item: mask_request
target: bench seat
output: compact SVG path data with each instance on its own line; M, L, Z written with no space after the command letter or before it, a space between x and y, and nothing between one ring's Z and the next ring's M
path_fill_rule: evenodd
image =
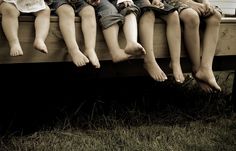
M50 29L46 42L49 52L48 54L45 54L33 49L34 31L34 24L33 26L34 16L21 16L19 20L20 20L19 31L19 37L22 47L24 54L23 56L13 57L9 56L9 46L1 27L0 30L0 64L21 63L28 63L51 62L58 62L71 61L70 57L59 29L58 20L58 16L51 16L51 20ZM220 36L216 52L216 56L236 56L236 18L223 18L221 23ZM165 31L165 24L161 20L157 19L155 25L154 44L154 49L156 58L169 58L169 53L166 40ZM96 46L96 51L100 61L111 60L111 58L105 42L100 28L98 27L97 33ZM80 19L77 17L75 21L76 29L77 43L83 52L84 47L84 43L80 25ZM119 38L122 48L125 44L124 35L121 33ZM183 47L181 57L185 58L185 51Z

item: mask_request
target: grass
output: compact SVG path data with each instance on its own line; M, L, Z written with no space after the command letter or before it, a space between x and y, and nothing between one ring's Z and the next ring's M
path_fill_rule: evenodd
M190 151L194 150L199 151L231 151L236 150L236 115L232 107L233 102L230 101L233 76L232 72L223 73L219 72L216 77L223 89L223 93L211 94L205 94L199 90L194 80L190 79L186 81L183 85L179 85L170 80L163 84L155 83L149 79L137 78L117 80L118 79L106 79L106 85L103 81L96 83L86 83L86 85L94 84L91 90L87 94L88 89L83 87L79 89L80 95L76 98L78 90L70 89L61 95L56 91L57 98L60 102L45 105L41 105L36 101L26 107L22 105L20 110L15 110L15 116L12 116L12 127L7 134L3 135L0 139L0 151L32 151L77 151L83 150L87 151L94 150L102 151L107 150L118 150L171 151ZM37 108L28 109L28 106L36 103ZM81 86L81 80L73 84ZM28 118L29 111L34 118ZM142 89L139 88L142 84ZM24 108L25 113L22 112Z
M109 129L107 128L98 128L83 130L85 129L55 129L47 131L39 131L27 136L12 137L6 142L2 142L1 146L1 150L7 151L24 150L44 151L48 151L89 150L143 150L148 151L152 150L165 151L169 150L182 151L196 150L217 151L217 150L232 151L236 149L236 120L234 116L230 118L221 118L211 122L207 122L199 120L186 123L184 125L178 124L171 125L159 124L155 124L135 126L128 127L124 125Z

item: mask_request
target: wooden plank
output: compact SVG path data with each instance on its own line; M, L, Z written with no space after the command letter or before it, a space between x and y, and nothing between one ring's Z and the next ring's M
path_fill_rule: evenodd
M222 22L221 25L219 39L216 51L216 56L234 55L236 55L236 26L236 22L229 22L229 20L226 21L228 22Z
M56 62L71 61L70 56L69 56L60 31L58 23L58 16L51 16L51 22L49 34L47 38L46 43L48 47L49 52L48 54L44 54L38 51L34 50L32 45L34 38L34 24L33 26L34 16L20 16L20 23L19 38L24 52L24 56L12 57L9 56L9 48L8 44L1 27L0 30L0 64L15 63L26 63L49 62ZM236 18L223 18L221 25L219 42L218 43L216 52L216 56L236 55ZM156 58L169 58L169 53L165 33L165 24L159 19L157 19L155 25L154 49L154 51ZM102 61L111 60L111 58L104 40L101 29L98 27L97 37L96 42L96 50L98 57ZM82 51L84 46L83 36L81 31L80 20L77 16L75 21L76 27L76 31L77 41ZM123 33L120 33L120 43L124 48L125 42ZM186 57L184 49L182 52L182 57Z

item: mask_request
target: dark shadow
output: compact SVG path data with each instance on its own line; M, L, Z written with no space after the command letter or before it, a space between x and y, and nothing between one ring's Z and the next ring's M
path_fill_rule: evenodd
M204 118L207 120L214 120L213 116L228 115L232 114L230 96L219 93L210 95L199 92L198 88L189 86L193 79L189 79L182 85L174 83L171 76L167 82L156 82L147 76L119 76L114 72L112 77L107 76L112 69L106 70L109 63L102 63L103 69L95 69L90 65L85 67L77 68L71 63L58 63L16 64L0 65L1 74L0 75L1 84L0 119L0 133L5 134L13 133L22 135L31 133L37 130L49 128L61 123L69 122L71 126L83 128L99 127L112 128L112 122L121 120L120 124L128 126L146 124L187 124L191 121ZM111 67L116 69L118 64Z

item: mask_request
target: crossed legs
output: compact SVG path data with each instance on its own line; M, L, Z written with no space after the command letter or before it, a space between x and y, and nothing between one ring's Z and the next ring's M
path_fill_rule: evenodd
M189 55L192 62L192 67L193 75L196 79L198 82L200 87L206 92L212 92L216 90L220 91L221 89L219 85L217 84L212 68L213 60L217 43L219 31L220 15L218 12L211 16L206 19L205 20L206 24L206 28L203 35L203 49L202 58L200 55L200 41L199 30L200 20L199 16L196 11L190 8L186 9L185 9L180 13L180 17L184 24L184 35L185 45L187 49Z

